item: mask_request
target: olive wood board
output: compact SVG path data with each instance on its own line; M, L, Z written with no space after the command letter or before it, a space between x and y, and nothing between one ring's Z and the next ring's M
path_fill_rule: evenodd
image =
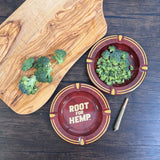
M15 112L23 115L33 113L44 105L52 95L62 79L67 72L73 65L92 45L106 34L107 26L103 13L103 0L39 0L26 0L15 12L0 25L0 98ZM51 60L53 70L52 74L53 78L53 82L51 84L47 83L38 83L38 90L35 95L30 95L28 96L22 93L19 89L19 81L23 75L31 76L35 70L34 68L26 72L22 71L21 67L23 63L27 58L32 57L36 59L42 56L46 56L50 58L53 56L56 49L64 49L67 53L64 63L58 65L55 60Z

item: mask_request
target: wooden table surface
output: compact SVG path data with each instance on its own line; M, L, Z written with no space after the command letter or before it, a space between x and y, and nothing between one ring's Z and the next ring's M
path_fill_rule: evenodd
M0 160L46 160L50 159L59 160L121 160L160 160L160 82L160 71L159 73L160 62L160 0L148 1L150 0L134 0L130 1L124 0L104 0L104 13L108 26L108 31L106 36L116 34L120 34L128 36L139 42L144 49L148 57L149 69L146 77L143 83L134 91L127 95L115 96L111 96L104 93L109 102L112 112L110 125L106 133L97 141L91 144L84 146L76 146L63 141L55 132L52 128L49 118L49 111L52 100L59 91L66 86L74 83L81 82L93 85L89 79L86 71L86 67L85 63L88 52L85 53L70 70L62 80L56 91L47 103L39 110L35 113L25 116L21 116L16 114L12 111L0 100ZM25 1L23 0L0 0L0 24ZM113 127L122 103L125 97L129 97L129 101L119 131L113 133Z

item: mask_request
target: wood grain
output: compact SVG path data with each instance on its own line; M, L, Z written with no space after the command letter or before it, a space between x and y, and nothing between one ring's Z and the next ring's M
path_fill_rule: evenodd
M87 0L74 1L72 0L63 0L59 1L53 0L44 0L40 1L34 0L26 0L24 4L13 13L0 27L0 44L1 48L0 53L0 87L0 98L14 111L19 114L27 114L32 113L37 110L45 104L51 96L60 82L61 80L74 63L81 57L88 48L105 35L107 28L102 9L102 0L95 0L91 2ZM21 71L21 67L26 58L32 57L37 58L41 56L46 56L51 57L56 49L62 49L66 51L67 55L65 62L61 65L56 65L56 61L52 60L53 73L52 74L54 80L52 84L38 84L39 91L34 95L29 96L22 94L18 87L21 76L25 74ZM34 73L31 71L26 73L29 76Z

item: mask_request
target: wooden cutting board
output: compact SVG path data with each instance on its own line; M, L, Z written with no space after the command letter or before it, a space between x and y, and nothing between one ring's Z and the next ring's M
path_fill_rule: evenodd
M19 114L29 114L34 112L43 106L51 96L66 73L72 66L94 43L105 35L107 30L107 26L104 18L102 4L103 6L103 0L36 0L26 0L0 27L0 98L14 111ZM67 55L64 63L60 65L56 64L55 60L51 60L53 69L52 73L54 81L51 84L45 83L46 84L38 83L39 91L34 95L28 95L22 94L18 87L21 76L26 75L30 76L34 73L34 69L24 72L20 69L23 63L28 57L35 57L36 59L41 56L46 56L51 57L56 49L62 49L66 51Z

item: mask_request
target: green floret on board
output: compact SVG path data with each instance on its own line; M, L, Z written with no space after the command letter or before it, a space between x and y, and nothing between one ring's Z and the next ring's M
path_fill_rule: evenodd
M19 84L19 88L22 92L23 93L28 95L33 94L35 94L38 89L37 85L36 87L37 80L35 75L33 75L29 78L26 76L22 76L20 81Z
M52 68L51 67L45 66L46 67L41 67L37 69L38 70L34 72L35 75L38 81L41 82L45 83L46 82L51 83L53 80L53 78L51 74L52 70Z
M47 57L43 56L39 58L34 66L37 70L34 72L35 75L38 81L41 82L45 83L46 82L51 83L53 81L53 77L52 77L51 73L53 69L52 70L50 59Z
M55 51L55 55L51 57L53 58L51 59L55 59L59 65L60 64L63 63L65 58L67 54L64 50L60 49L58 49Z
M31 57L26 60L24 62L22 66L22 70L24 71L28 71L33 65L35 61L33 57Z
M49 58L45 56L43 56L39 58L38 59L35 65L34 64L34 68L38 69L43 67L50 66L51 66L51 63Z

